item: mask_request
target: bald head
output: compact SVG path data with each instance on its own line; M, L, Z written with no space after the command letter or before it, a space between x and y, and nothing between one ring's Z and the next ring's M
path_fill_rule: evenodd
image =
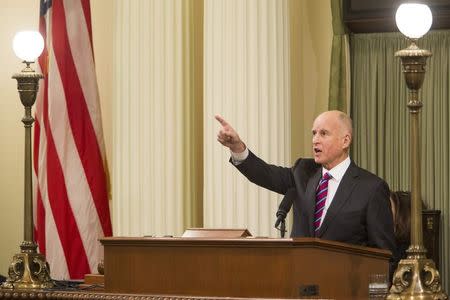
M320 114L316 119L320 118L324 118L327 122L331 122L334 123L339 126L339 130L343 135L348 134L351 138L352 136L352 121L350 117L348 115L341 111L335 110L331 110L333 111L327 111Z

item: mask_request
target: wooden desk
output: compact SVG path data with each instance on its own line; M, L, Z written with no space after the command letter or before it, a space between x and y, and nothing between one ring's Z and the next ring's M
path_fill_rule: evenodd
M251 238L229 239L194 238L120 238L114 237L101 239L105 252L105 291L116 293L144 293L170 295L195 295L209 297L249 297L272 298L296 298L304 296L304 292L314 291L314 287L318 288L318 296L339 299L363 299L368 297L368 274L388 273L390 252L378 249L356 246L312 238L292 239L263 239Z

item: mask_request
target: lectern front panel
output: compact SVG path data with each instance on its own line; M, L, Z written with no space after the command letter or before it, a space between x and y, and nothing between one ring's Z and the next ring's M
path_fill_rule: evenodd
M165 294L178 295L239 297L290 298L299 298L309 292L321 297L348 299L367 296L368 278L371 273L388 273L389 252L380 250L353 246L340 243L322 241L318 239L256 239L252 238L236 239L206 239L176 238L154 239L108 238L101 240L105 247L105 287L108 292Z

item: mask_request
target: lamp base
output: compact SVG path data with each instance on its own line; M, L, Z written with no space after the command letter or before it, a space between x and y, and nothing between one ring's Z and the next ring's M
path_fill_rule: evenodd
M388 296L386 299L391 300L402 300L406 299L410 300L415 299L423 299L444 300L449 298L442 289L439 272L436 268L433 260L422 257L418 257L410 257L401 260L394 274L392 287Z
M42 254L22 252L13 256L13 260L9 268L7 280L1 285L1 289L14 289L29 290L52 288L54 285L50 275L49 265Z

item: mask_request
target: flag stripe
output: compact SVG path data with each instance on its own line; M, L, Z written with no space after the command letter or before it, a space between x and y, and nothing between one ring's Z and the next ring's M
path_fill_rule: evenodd
M55 222L53 218L50 203L48 198L47 181L47 144L45 126L41 132L41 124L44 124L44 105L48 98L48 54L49 40L47 36L47 27L51 27L51 12L47 14L41 14L39 21L39 29L46 43L43 53L39 58L38 71L44 74L44 80L38 91L36 106L35 140L34 147L34 163L36 182L37 181L35 194L36 198L35 201L37 208L36 230L38 239L39 250L46 256L47 261L51 267L51 274L53 278L60 279L70 278L64 252L59 237ZM50 1L47 1L45 9L40 11L47 13ZM41 7L43 6L42 0Z
M89 0L46 0L46 5L50 8L42 11L46 13L39 20L40 30L46 42L46 48L38 61L45 79L39 91L36 104L36 120L34 150L35 189L34 193L35 212L35 227L40 251L45 254L50 265L52 278L59 279L78 279L95 270L104 253L97 238L112 235L108 203L105 171L102 164L106 161L101 123L101 113L99 103L92 48L91 20ZM45 7L44 0L41 0L41 7Z
M72 11L72 13L66 15L67 34L74 63L83 93L83 94L86 99L85 103L89 112L97 140L100 145L100 151L103 161L105 157L103 141L103 135L101 119L100 107L98 99L98 90L92 52L92 47L90 43L89 32L87 23L79 2L70 0L64 2L65 11Z
M61 242L59 238L59 234L51 210L50 202L48 197L47 182L47 167L46 155L42 155L42 158L39 162L39 176L38 180L39 190L39 194L41 195L42 205L43 213L49 212L44 219L38 219L38 225L40 229L40 235L44 240L39 242L40 244L40 248L44 248L47 261L51 267L51 274L53 278L64 279L70 278L69 272L65 255ZM45 136L45 131L42 131L41 142L39 152L42 153L46 153L47 142ZM45 240L46 236L52 238ZM43 123L42 119L40 123Z
M92 38L92 27L91 18L90 5L90 1L88 0L81 0L81 2L83 13L85 17L88 33L87 35L89 38L89 45L93 45ZM67 2L70 2L78 4L78 2L70 0L66 0L65 4L66 6ZM93 49L90 50L92 51L91 54L93 58ZM81 11L82 10L77 10L77 12Z
M98 143L100 154L102 158L102 164L106 170L106 157L101 118L101 111L98 99L98 90L95 71L93 54L90 37L91 37L90 18L88 23L82 11L86 9L84 5L82 10L78 1L64 1L65 11L78 12L67 14L67 32L75 66L77 70L77 74L86 100L86 105L88 109ZM105 203L107 201L99 200L100 203ZM109 219L109 215L101 217ZM81 24L78 26L73 26L73 24ZM101 207L99 211L104 211Z
M37 180L38 192L37 223L38 241L40 252L46 255L47 261L51 267L51 274L53 278L64 279L70 278L64 251L61 244L55 222L51 212L50 202L48 198L47 183L47 164L46 155L41 155L39 160L36 163L39 172ZM40 124L44 124L43 117L44 106L44 101L38 101L36 105L36 128L39 128L39 139L40 143L36 144L39 148L35 148L35 153L47 153L47 142L45 132L40 130ZM38 99L44 96L40 94L43 90L45 93L45 99L47 99L47 87L46 85L38 91ZM48 83L48 78L45 78L44 84ZM47 236L52 238L46 239ZM47 216L45 212L49 212Z
M99 149L96 136L78 77L72 56L72 51L70 47L67 35L67 30L65 22L65 13L61 1L55 1L53 4L53 21L60 26L53 26L52 31L53 39L59 42L53 44L53 48L62 82L64 89L67 99L66 103L71 127L75 143L79 153L94 200L95 205L99 214L103 230L105 235L111 235L112 231L109 216L109 209L107 201L107 194L105 176L102 158ZM85 151L89 148L89 152Z
M72 210L79 231L87 234L82 234L81 238L84 246L85 254L88 258L91 269L96 269L97 259L100 254L101 249L98 245L96 234L88 234L91 232L97 232L103 235L103 233L98 215L95 208L89 186L74 142L69 120L66 102L64 91L59 72L55 65L51 65L50 70L49 81L52 82L52 90L54 94L50 96L53 99L60 99L63 101L52 101L52 111L48 113L51 116L50 123L57 153L60 161L64 162L61 166L64 175L66 190L70 206ZM57 59L51 56L52 61ZM55 56L58 53L54 52Z
M52 171L52 176L47 176L47 184L49 201L52 212L57 228L60 241L63 247L69 270L70 278L82 278L86 269L89 269L85 252L78 229L69 201L64 180L64 176L54 142L50 126L50 121L48 115L50 114L51 106L50 101L44 101L44 121L47 139L47 169ZM49 66L49 73L53 71L54 63ZM51 89L49 90L48 99L52 99ZM49 75L49 82L52 80Z

